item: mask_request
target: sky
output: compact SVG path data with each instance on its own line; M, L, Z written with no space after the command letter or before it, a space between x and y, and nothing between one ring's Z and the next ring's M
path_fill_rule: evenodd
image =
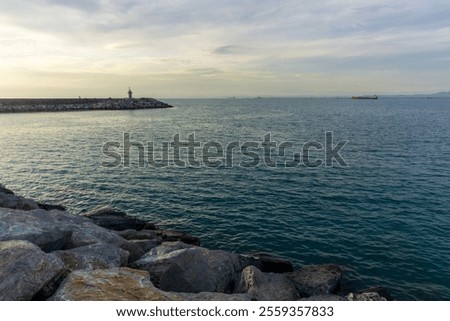
M129 85L136 96L161 98L275 96L335 96L361 94L395 94L428 93L450 90L450 2L446 0L377 0L307 0L288 1L257 0L163 0L29 0L0 1L0 97L126 97Z

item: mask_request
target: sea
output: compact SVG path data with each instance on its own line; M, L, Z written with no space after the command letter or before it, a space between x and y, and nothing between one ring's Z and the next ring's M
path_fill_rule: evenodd
M240 253L269 252L290 259L297 269L308 264L336 263L343 267L342 291L380 285L386 287L396 300L450 300L450 99L381 97L376 100L355 100L343 98L294 98L160 99L175 107L167 109L8 114L0 114L0 182L21 195L49 203L65 205L72 213L82 214L98 206L109 205L168 228L184 231L201 238L203 246Z

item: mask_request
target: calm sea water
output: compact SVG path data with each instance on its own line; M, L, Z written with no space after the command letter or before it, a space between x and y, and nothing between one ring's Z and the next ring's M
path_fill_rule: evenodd
M296 265L333 262L346 266L344 288L362 288L375 285L385 285L397 299L450 300L450 209L450 99L381 99L373 101L342 99L206 99L201 100L168 100L175 108L164 110L156 110L21 114L0 114L0 181L22 195L67 206L72 212L81 213L99 205L109 204L131 213L201 237L204 246L239 252L263 251L274 252L291 259ZM269 131L275 141L293 141L297 147L310 139L324 144L325 131L333 131L334 141L349 140L341 152L349 167L325 167L309 168L302 166L292 168L260 166L256 168L232 167L202 168L141 168L137 166L137 150L132 150L132 165L128 168L101 167L102 161L110 160L100 153L103 143L110 141L121 142L123 133L128 132L133 141L154 142L170 141L177 132L183 141L193 131L200 142L215 140L220 142L260 140Z

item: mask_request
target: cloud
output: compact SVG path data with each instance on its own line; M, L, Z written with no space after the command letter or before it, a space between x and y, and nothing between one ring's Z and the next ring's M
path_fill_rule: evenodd
M247 0L243 1L171 0L162 1L124 0L71 1L67 0L36 0L32 1L0 1L0 57L2 61L0 68L5 79L16 79L17 70L28 70L31 77L49 70L74 85L72 74L80 72L88 75L110 73L116 75L115 83L132 76L141 79L162 77L166 82L190 87L189 80L199 85L202 78L209 79L208 87L215 78L223 90L237 90L255 88L277 88L281 92L286 93L277 82L294 91L293 85L286 86L287 78L299 81L299 74L325 82L339 76L349 85L362 81L358 76L366 73L368 81L387 83L372 75L377 71L391 74L401 72L410 78L429 70L427 86L431 87L434 72L437 86L450 87L449 81L442 81L440 70L448 69L448 58L450 54L450 4L444 0L418 1L369 0L364 2L355 0L293 1L265 1ZM245 86L235 87L237 76L247 80ZM322 85L317 89L339 87L331 81L329 86ZM175 81L174 76L188 81Z

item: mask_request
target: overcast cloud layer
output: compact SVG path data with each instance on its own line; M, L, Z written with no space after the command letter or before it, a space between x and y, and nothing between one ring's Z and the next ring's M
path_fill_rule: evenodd
M224 1L68 0L45 0L23 1L18 0L0 2L0 97L30 97L125 96L130 85L138 96L171 97L251 96L256 95L295 96L433 92L450 90L450 2L446 1L329 0L321 1Z

